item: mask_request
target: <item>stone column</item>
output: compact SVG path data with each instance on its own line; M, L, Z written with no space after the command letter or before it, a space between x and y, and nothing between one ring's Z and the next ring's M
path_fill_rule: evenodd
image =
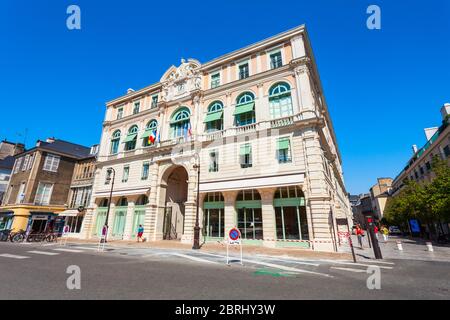
M133 230L133 221L134 217L135 205L134 198L133 201L129 201L127 210L125 226L123 238L125 240L131 240L132 238L133 233L136 233L136 230Z
M113 199L112 202L110 206L110 210L108 220L108 236L107 234L108 239L111 239L112 235L113 228L114 224L115 216L115 203Z
M144 237L153 241L162 239L162 232L158 238L156 235L156 229L158 201L157 194L158 188L158 181L159 163L153 163L150 168L149 178L150 180L150 187L149 202L146 210L144 222Z
M228 129L232 127L233 127L234 119L233 115L234 111L234 107L232 105L233 103L231 99L231 92L226 92L226 105L224 109L224 129Z
M235 207L236 198L238 193L238 191L224 191L223 193L222 191L224 198L224 213L225 215L224 220L225 226L224 230L225 234L225 239L229 238L228 237L229 230L235 227L237 227L237 211Z
M304 111L303 118L311 118L315 116L315 107L314 96L313 96L309 69L307 65L301 65L295 69L295 74L297 90L296 89L297 95L298 103L300 110L298 111Z
M273 203L274 199L275 188L267 188L258 190L261 196L261 204L263 224L263 230L264 246L271 247L276 247L276 242L272 240L277 240L276 231L276 226L275 211Z
M258 83L257 86L258 90L256 103L255 108L256 122L261 122L270 120L269 104L268 99L265 95L263 84L264 83Z
M95 204L89 209L87 209L85 216L83 220L82 228L80 236L81 239L89 239L92 237L93 229L95 225L94 221L96 216L97 210L97 205Z
M194 230L196 219L196 211L197 205L196 201L197 191L197 171L191 167L189 174L188 191L188 195L187 200L185 204L184 231L181 241L183 243L188 243L192 244L194 237Z

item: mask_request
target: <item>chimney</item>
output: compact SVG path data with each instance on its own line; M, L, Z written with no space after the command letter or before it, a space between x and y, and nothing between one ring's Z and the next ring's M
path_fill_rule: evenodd
M25 150L25 145L21 143L17 143L15 146L14 150L14 154L13 154L14 156L18 154L23 153Z
M37 140L36 145L36 147L40 147L42 142L41 140Z
M127 94L129 94L135 91L134 89L130 88L127 90Z
M418 151L418 149L417 145L414 144L412 147L413 152L414 156Z
M445 103L443 107L441 109L441 114L444 121L447 120L448 122L449 118L448 118L450 114L450 103Z
M438 130L440 128L436 127L431 127L433 128L425 128L424 130L426 137L427 141L429 141Z
M46 142L49 143L54 143L55 142L55 138L53 137L51 137L47 139Z

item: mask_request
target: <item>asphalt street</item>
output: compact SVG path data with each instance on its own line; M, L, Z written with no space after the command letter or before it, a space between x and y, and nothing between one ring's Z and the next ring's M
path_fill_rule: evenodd
M0 300L17 299L137 299L238 300L333 299L450 299L450 263L437 261L393 260L374 261L354 263L347 261L313 260L260 256L244 256L244 266L235 261L228 267L225 262L225 255L200 251L141 248L106 248L106 252L97 252L95 245L53 245L0 243ZM81 272L80 279L81 288L72 290L67 288L67 280L72 274L67 273L69 266L77 266ZM381 275L380 279L381 289L367 289L367 279L373 274L367 272L369 266L376 266Z

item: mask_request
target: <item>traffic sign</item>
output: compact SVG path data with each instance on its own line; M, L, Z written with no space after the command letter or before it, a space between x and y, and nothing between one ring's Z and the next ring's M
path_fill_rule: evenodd
M229 234L229 238L234 241L239 240L240 236L240 231L236 228L234 228L230 230Z

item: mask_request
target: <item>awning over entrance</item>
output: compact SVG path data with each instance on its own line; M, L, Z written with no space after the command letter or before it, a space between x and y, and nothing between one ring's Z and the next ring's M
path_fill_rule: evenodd
M60 213L59 214L60 217L74 217L79 215L81 213L78 210L74 209L68 209L70 210L66 210Z

